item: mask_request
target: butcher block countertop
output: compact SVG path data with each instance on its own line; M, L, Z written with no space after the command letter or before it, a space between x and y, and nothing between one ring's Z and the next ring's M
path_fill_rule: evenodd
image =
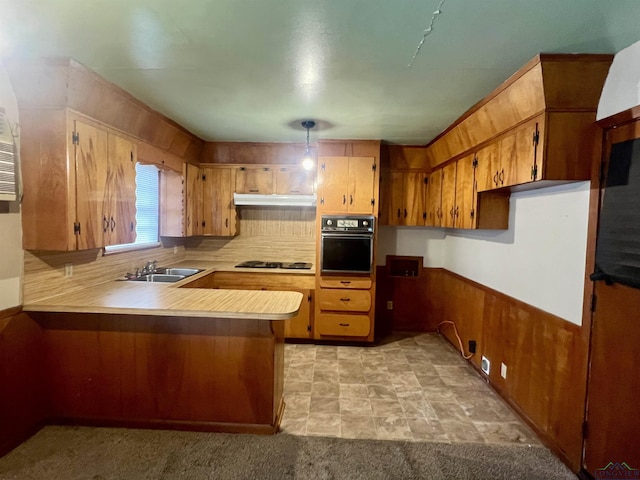
M112 280L77 291L65 293L24 305L22 310L29 311L149 315L274 320L284 320L294 317L299 309L303 296L300 292L284 291L238 290L190 288L180 288L191 282L218 271L256 271L251 269L235 269L232 264L203 261L181 261L172 267L193 267L205 270L176 283L152 283L121 280ZM274 269L264 273L309 274L309 270L299 271Z

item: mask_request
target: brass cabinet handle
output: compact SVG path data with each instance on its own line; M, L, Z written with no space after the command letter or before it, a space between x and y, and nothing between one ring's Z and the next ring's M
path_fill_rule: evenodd
M460 207L456 206L454 214L455 217L458 217L459 215L459 208Z
M452 207L450 211L450 215L453 219L454 215L454 208Z
M353 203L353 197L350 193L350 205L354 204Z
M504 183L504 169L502 169L499 175L500 184L503 185Z
M229 226L229 220L227 217L225 220L225 228L228 228Z
M532 181L534 178L534 167L532 164L531 169L531 177L530 177Z
M259 189L250 189L249 192L252 193L259 193Z
M402 209L398 208L397 213L397 217L400 218L401 214L401 210Z
M134 225L132 221L130 224L130 231L133 232L134 230Z
M349 302L350 300L350 298L346 297L342 297L344 298L340 298L340 301L345 302Z
M111 218L111 231L113 232L116 226L116 223L112 215Z
M408 217L407 216L407 210L405 207L404 212L404 218Z
M346 195L343 195L343 205L346 204Z
M498 172L496 172L496 173L493 177L493 181L496 186L498 185Z
M345 285L347 285L351 283L351 281L343 281L345 280L339 282Z
M107 216L103 216L103 233L105 233L108 231L109 225L109 220L105 217Z
M348 323L339 323L339 326L346 327L350 326L350 324Z

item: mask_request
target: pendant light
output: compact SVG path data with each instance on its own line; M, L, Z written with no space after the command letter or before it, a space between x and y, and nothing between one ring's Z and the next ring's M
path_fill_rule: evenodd
M301 122L302 127L306 129L307 132L305 152L302 161L302 167L306 170L312 170L315 165L315 161L312 154L310 149L309 136L309 131L316 125L315 121L311 120L306 120Z

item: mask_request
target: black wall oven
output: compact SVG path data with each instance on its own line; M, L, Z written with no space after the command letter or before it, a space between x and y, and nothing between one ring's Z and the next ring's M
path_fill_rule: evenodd
M374 236L374 216L348 216L324 215L320 218L322 222L321 232L320 267L321 273L335 273L368 274L372 272Z

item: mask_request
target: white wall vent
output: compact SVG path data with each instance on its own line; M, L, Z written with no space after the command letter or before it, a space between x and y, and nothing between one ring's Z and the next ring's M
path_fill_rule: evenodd
M14 201L17 199L16 172L16 157L14 149L14 143L12 134L6 116L4 108L0 107L0 201Z

